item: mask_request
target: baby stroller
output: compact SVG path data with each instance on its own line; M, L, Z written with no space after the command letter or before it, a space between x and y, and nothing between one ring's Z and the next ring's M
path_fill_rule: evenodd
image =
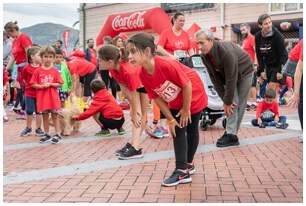
M218 119L224 116L224 112L223 103L222 99L220 98L215 90L208 73L207 69L203 63L201 58L200 55L192 55L194 56L186 57L181 57L180 60L181 63L197 71L203 83L206 93L208 97L208 104L207 106L202 112L200 123L200 126L202 130L207 130L208 126L210 126L214 125L217 120ZM222 125L223 125L224 129L226 124L226 119L223 119Z

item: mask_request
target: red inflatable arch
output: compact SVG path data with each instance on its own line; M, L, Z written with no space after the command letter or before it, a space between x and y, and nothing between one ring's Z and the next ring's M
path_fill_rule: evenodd
M96 46L102 45L104 36L108 35L112 37L112 38L119 34L123 32L134 31L138 31L142 30L151 29L155 31L156 33L161 34L162 31L172 26L170 20L169 16L166 14L164 10L158 7L147 10L117 14L109 16L105 23L96 40Z

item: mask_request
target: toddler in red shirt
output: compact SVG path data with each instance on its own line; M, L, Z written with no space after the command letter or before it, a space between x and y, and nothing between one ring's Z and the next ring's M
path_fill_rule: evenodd
M117 129L119 136L125 133L122 127L125 120L124 115L122 109L118 104L113 96L109 92L106 88L105 83L100 79L96 79L91 82L90 86L92 91L94 95L93 99L88 109L84 112L79 115L71 117L75 120L84 120L92 116L94 116L95 121L98 123L102 130L95 135L97 136L110 136L111 134L109 130L112 129Z
M43 118L44 132L45 132L44 136L40 139L40 143L43 143L51 141L53 144L57 144L61 138L60 133L59 120L57 111L61 109L61 105L59 96L58 89L63 83L62 79L59 72L53 66L55 58L55 51L51 46L46 46L41 49L40 54L42 61L42 66L35 70L31 79L30 83L34 89L36 87L36 100L37 112L42 112ZM49 134L49 114L51 113L52 120L54 124L56 133L52 138Z
M30 82L34 72L40 67L41 62L41 58L39 53L41 48L37 47L30 47L27 52L27 56L28 64L23 68L22 73L22 79L25 83L25 90L24 94L25 98L25 110L27 115L26 118L26 128L22 130L20 136L27 136L31 134L32 130L32 125L33 115L35 111L36 117L35 115L36 123L36 128L35 132L36 136L43 136L44 132L42 131L41 126L42 120L41 113L37 112L36 103L36 89L31 86Z
M267 126L274 126L277 128L285 129L289 126L286 122L286 117L284 116L279 116L278 104L276 100L275 101L276 94L275 90L271 89L267 89L265 93L265 99L257 105L256 115L256 119L253 119L251 122L253 126L259 126L260 128L264 128Z

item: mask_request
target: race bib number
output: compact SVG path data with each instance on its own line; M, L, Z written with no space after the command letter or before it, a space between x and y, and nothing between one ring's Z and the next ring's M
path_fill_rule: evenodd
M169 103L170 102L177 98L177 97L181 90L178 86L167 80L158 88L154 89L155 92L165 101Z
M195 57L192 57L192 61L194 69L195 68L201 68L205 67L201 58L202 57L197 57L199 56Z
M174 53L174 55L180 58L186 57L187 56L185 51L181 50L175 50Z

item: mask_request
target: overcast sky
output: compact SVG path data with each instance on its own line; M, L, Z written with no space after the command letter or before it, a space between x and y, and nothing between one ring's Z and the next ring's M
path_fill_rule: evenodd
M71 27L75 22L79 20L79 15L78 10L79 4L73 3L67 4L33 3L4 3L3 6L3 24L9 21L17 21L20 28L22 28L34 25L38 23L44 23L49 22L61 24ZM79 24L73 28L79 29Z

